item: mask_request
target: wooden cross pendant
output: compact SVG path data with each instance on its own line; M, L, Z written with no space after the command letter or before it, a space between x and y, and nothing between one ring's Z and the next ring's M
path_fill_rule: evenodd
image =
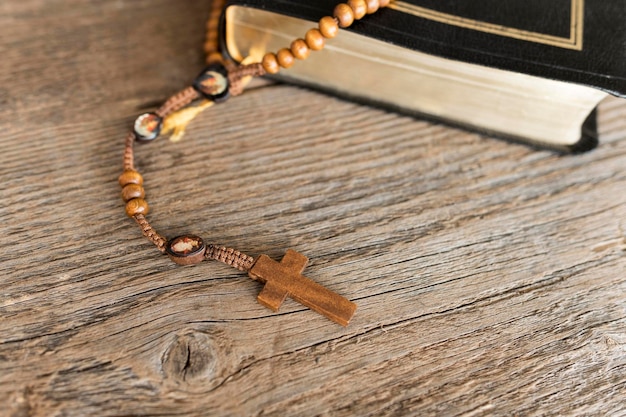
M321 285L302 275L302 273L308 262L307 257L293 250L289 249L280 263L274 261L266 255L260 255L249 272L249 276L254 280L266 283L258 298L259 303L276 312L288 296L303 305L325 316L331 320L343 326L347 326L356 309L356 305L345 298L329 290Z

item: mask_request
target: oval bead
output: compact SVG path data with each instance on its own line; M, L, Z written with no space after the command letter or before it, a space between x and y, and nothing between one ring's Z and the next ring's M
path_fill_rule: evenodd
M192 235L183 235L170 240L166 246L166 252L172 261L180 265L193 265L199 263L204 260L204 256L206 251L206 246L202 238Z
M122 197L125 202L129 201L136 198L145 198L145 192L144 188L140 185L136 184L129 184L123 187L122 193Z
M353 11L355 20L358 20L364 17L367 13L367 5L365 1L366 0L348 0L347 4L350 6Z
M280 66L277 59L276 55L273 53L266 53L263 58L262 61L262 65L265 71L269 74L275 74L279 72L280 70Z
M161 131L163 119L155 113L146 113L139 116L136 120L134 124L134 132L136 136L138 141L143 142L148 142L152 141L158 137Z
M379 10L380 5L379 4L379 0L366 0L367 10L367 14L372 14Z
M321 32L317 29L310 29L305 36L305 40L308 46L311 50L318 51L323 49L325 45L325 39Z
M290 46L290 50L296 59L304 60L309 57L310 53L310 49L306 43L303 39L294 40Z
M121 187L124 187L131 184L143 185L143 179L142 175L138 172L134 170L126 170L119 177L118 181Z
M133 217L139 214L146 215L149 211L149 207L147 202L142 198L136 198L127 202L126 207L126 213L129 217Z
M197 77L193 84L194 88L207 99L217 102L225 101L229 96L229 88L228 73L226 69L222 64L217 63L209 66Z
M335 7L333 15L339 22L339 26L343 28L347 28L354 22L355 18L354 12L350 6L344 3L340 3Z
M289 49L283 48L284 49L280 49L277 53L277 59L280 66L284 68L290 68L295 62L295 58L294 56Z
M319 24L319 29L322 34L325 38L333 38L337 36L339 28L337 21L333 17L327 16L320 19Z

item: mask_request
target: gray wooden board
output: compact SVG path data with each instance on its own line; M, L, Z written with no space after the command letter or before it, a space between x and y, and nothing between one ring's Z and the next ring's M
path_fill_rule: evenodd
M255 256L263 252L278 260L291 247L312 258L306 275L359 304L354 320L345 330L290 300L275 314L255 302L261 285L219 263L207 263L191 268L178 267L156 251L124 213L118 185L124 136L135 115L154 106L188 83L202 67L202 43L209 4L203 1L6 0L0 4L0 219L0 416L313 415L626 415L626 102L609 98L600 108L601 147L587 155L563 156L365 107L290 86L263 84L195 119L181 143L161 142L138 148L137 163L145 178L153 225L164 234L197 233L210 242L226 244Z

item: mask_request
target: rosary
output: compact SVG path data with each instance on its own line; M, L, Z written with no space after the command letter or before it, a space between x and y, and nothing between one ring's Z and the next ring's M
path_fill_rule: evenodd
M337 36L340 28L347 28L354 22L388 5L391 0L349 0L336 6L332 16L323 17L316 28L310 29L303 39L295 39L288 48L284 48L275 53L267 52L260 63L238 65L225 60L217 48L219 17L222 12L223 2L214 0L207 41L208 66L191 85L170 98L154 112L143 114L137 118L131 131L126 137L123 163L124 171L119 179L127 215L136 221L143 233L162 253L166 253L172 261L180 265L194 265L205 260L216 260L248 273L249 277L265 285L258 297L258 302L276 312L288 297L346 327L357 309L354 303L302 275L308 261L307 257L293 250L288 250L281 261L277 262L264 255L253 258L231 248L206 243L202 238L194 235L184 235L169 239L161 235L151 226L146 217L150 208L145 199L142 176L134 167L134 142L150 143L160 135L166 118L199 99L207 100L211 103L219 103L242 93L247 80L252 77L278 73L281 68L289 68L298 60L305 60L311 52L323 49L327 40Z

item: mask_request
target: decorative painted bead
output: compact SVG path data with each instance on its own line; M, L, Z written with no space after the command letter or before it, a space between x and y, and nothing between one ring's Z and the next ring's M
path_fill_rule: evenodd
M136 198L141 198L141 199L145 198L145 192L144 188L140 185L136 184L127 184L122 191L122 197L125 202L129 201Z
M305 60L310 54L310 50L306 43L303 39L298 39L293 41L290 47L290 50L294 57L301 60Z
M319 24L319 29L322 34L325 38L334 38L338 33L339 27L337 22L334 17L327 16L320 19Z
M310 29L305 36L305 40L308 46L311 50L318 51L323 49L325 45L325 39L321 32L317 29Z
M290 68L295 62L295 58L294 56L289 49L283 48L277 52L277 60L280 66L284 68Z
M343 28L347 28L354 22L355 16L353 11L351 7L345 3L341 3L336 6L334 10L333 15L339 22L339 26Z
M266 53L263 58L262 61L262 65L265 71L269 74L275 74L279 72L280 70L280 66L277 59L276 55L273 53Z
M364 17L367 13L367 5L365 1L366 0L348 0L347 4L349 5L352 10L354 14L354 19L358 20Z
M229 98L229 89L228 72L222 64L215 63L208 66L196 79L193 84L193 87L202 95L207 99L216 102L222 102Z
M206 246L202 238L192 235L183 235L185 236L180 236L173 239L168 242L165 248L168 255L172 261L180 265L193 265L203 261L206 250Z
M142 198L136 198L127 202L126 207L126 214L130 217L140 214L146 215L149 211L149 207L147 202Z
M138 141L143 142L148 142L152 141L158 137L161 131L163 119L155 113L145 113L138 117L135 122L134 127L134 132L136 136Z
M121 187L124 187L131 184L143 185L143 179L142 175L138 172L134 170L125 170L120 176L118 180Z
M372 14L379 10L380 5L379 4L379 0L366 0L367 8L367 14Z

